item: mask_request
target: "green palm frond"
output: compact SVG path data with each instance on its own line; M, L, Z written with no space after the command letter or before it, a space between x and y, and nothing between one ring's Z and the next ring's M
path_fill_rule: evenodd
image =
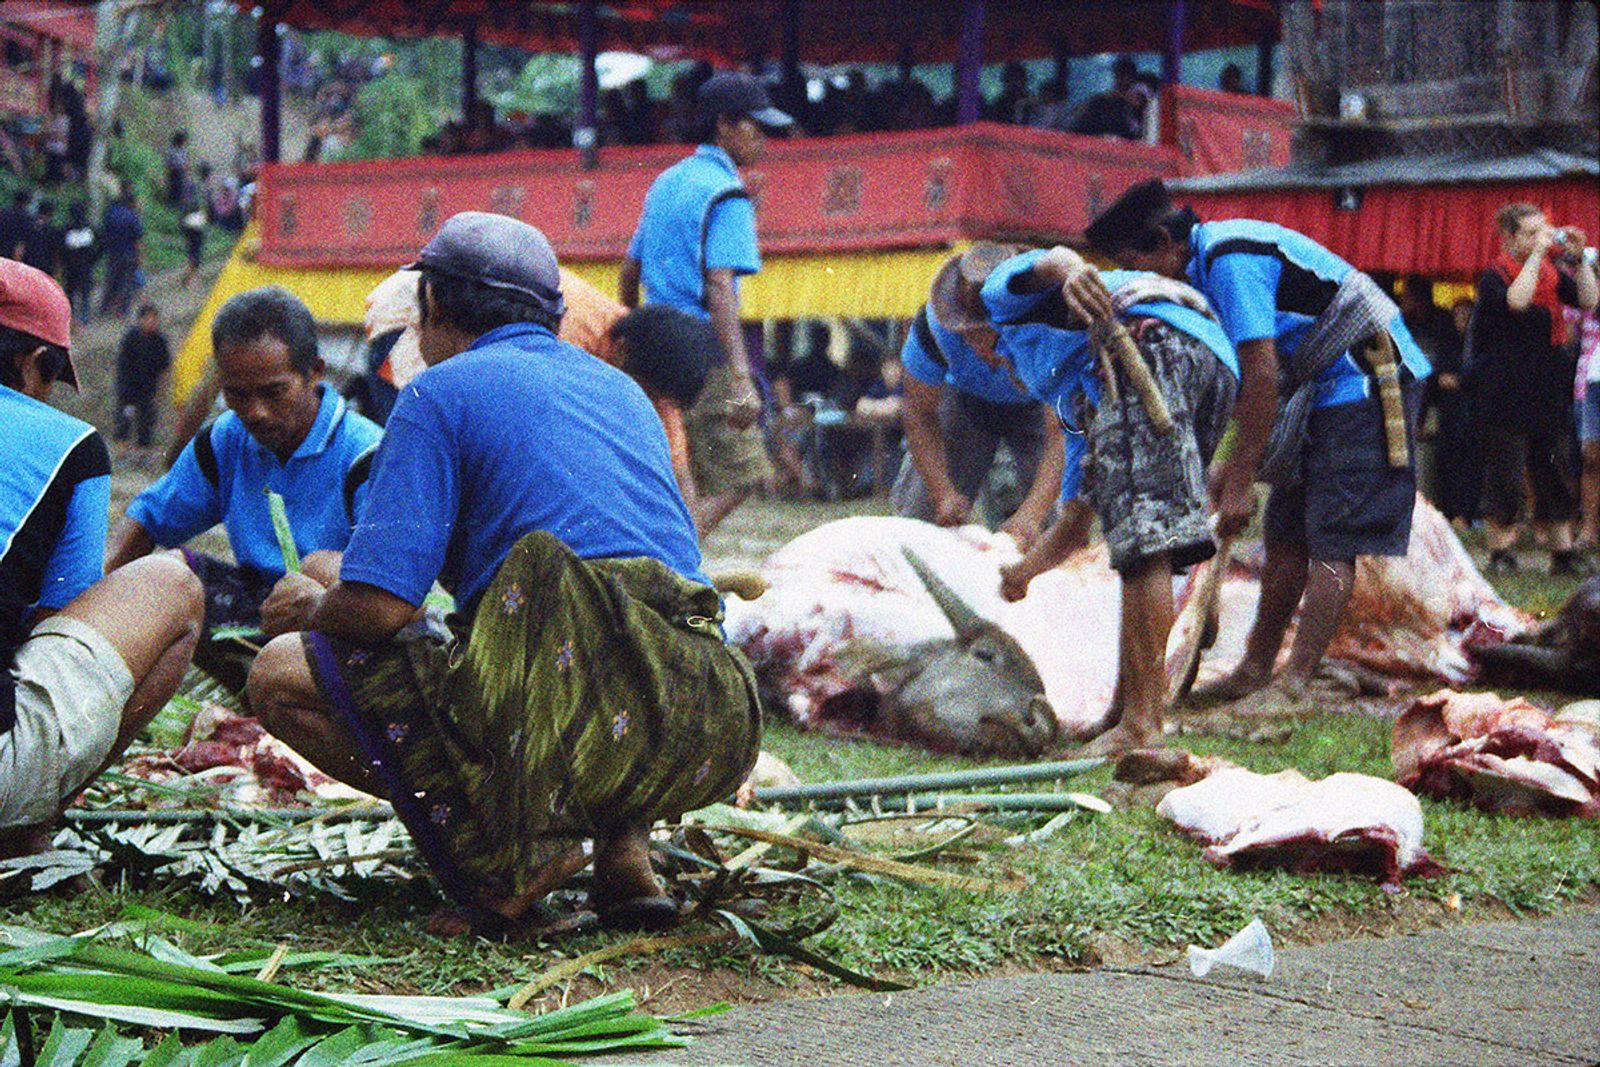
M52 1067L124 1067L128 1064L247 1067L320 1067L330 1065L516 1064L525 1067L569 1065L569 1057L588 1057L615 1051L679 1047L686 1043L656 1018L636 1012L631 992L613 993L536 1017L510 1010L488 997L370 996L311 992L234 973L155 938L136 949L116 944L105 930L66 938L19 927L0 926L0 1064L48 1064ZM143 1040L123 1033L123 1026L219 1035L204 1044L186 1045L171 1035L147 1052Z

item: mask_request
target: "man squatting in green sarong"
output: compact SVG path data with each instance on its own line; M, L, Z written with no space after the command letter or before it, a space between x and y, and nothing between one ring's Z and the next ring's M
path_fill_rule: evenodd
M502 216L468 211L449 219L419 256L420 351L428 367L401 392L375 460L369 490L333 587L288 574L262 609L269 630L293 630L266 645L248 680L252 707L265 725L332 776L390 800L444 889L479 931L527 927L538 900L588 863L585 840L594 840L593 910L614 927L658 928L677 918L648 865L648 827L732 793L756 759L760 725L754 681L746 660L722 640L720 599L701 571L695 529L674 478L665 432L644 393L627 375L555 337L564 306L554 252L538 229ZM436 578L458 601L452 640L441 641L410 625Z

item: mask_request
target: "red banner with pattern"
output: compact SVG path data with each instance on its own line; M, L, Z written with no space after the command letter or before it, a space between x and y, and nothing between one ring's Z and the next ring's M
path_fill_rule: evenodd
M1176 157L1169 148L982 123L963 127L858 136L770 141L762 161L744 173L757 207L762 251L769 253L831 252L941 245L965 239L1013 237L1044 241L1077 237L1094 213L1134 182L1176 173ZM493 210L526 220L545 232L563 259L616 259L624 253L651 181L690 150L686 145L602 149L598 168L585 170L572 150L357 163L282 165L264 168L255 210L262 227L261 261L270 265L380 267L407 262L448 216L463 210Z
M1163 142L1177 147L1183 177L1231 173L1266 168L1282 168L1289 163L1292 137L1299 121L1295 107L1287 101L1214 91L1180 85L1163 88L1162 103Z

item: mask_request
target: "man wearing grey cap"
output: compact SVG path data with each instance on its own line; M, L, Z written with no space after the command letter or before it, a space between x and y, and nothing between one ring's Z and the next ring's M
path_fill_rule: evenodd
M668 305L711 322L722 348L702 393L686 417L694 477L699 497L696 520L703 537L774 472L756 423L761 408L743 341L737 277L760 271L754 210L737 169L757 162L765 146L765 130L791 127L791 117L772 106L761 83L745 73L723 72L710 77L697 91L701 143L693 154L662 173L651 186L621 270L620 297L625 306L638 306L642 294L648 302Z
M447 894L461 907L471 930L507 933L540 928L538 901L588 862L584 841L594 839L595 878L589 902L601 921L614 927L657 928L676 921L677 904L658 887L647 860L649 825L728 795L755 760L760 724L754 681L746 660L722 641L720 598L702 573L694 527L675 481L665 432L643 390L622 372L555 337L565 307L555 255L539 230L505 216L468 212L450 218L419 256L420 351L427 368L402 389L374 463L369 492L334 586L325 590L293 574L282 580L262 614L272 628L310 631L277 637L260 654L248 685L253 709L266 726L335 777L391 800ZM445 641L409 626L436 579L459 606Z

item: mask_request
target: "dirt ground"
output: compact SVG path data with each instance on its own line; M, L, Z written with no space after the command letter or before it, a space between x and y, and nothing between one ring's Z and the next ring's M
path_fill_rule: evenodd
M1584 1065L1600 1059L1600 1005L1593 980L1600 963L1600 923L1589 913L1518 923L1475 924L1378 940L1364 938L1279 951L1269 979L1223 968L1196 979L1185 964L1108 966L1085 972L998 977L889 994L865 994L738 1009L702 1024L693 1047L649 1062L825 1067L870 1063L884 1067L1032 1067L1043 1064L1319 1064Z

